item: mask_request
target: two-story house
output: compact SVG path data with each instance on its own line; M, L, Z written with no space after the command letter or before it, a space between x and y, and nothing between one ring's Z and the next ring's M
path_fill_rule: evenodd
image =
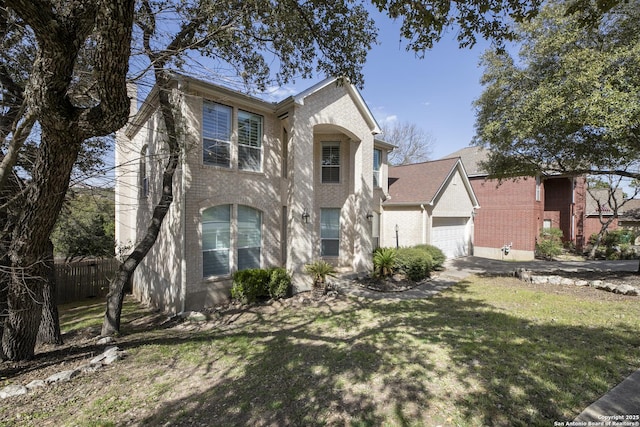
M586 226L586 177L578 177L554 175L503 180L491 179L481 165L486 159L487 153L483 148L473 146L464 148L445 157L450 158L461 158L481 208L475 213L474 224L474 241L473 254L480 257L498 259L529 260L534 258L536 242L543 228L560 228L563 232L563 239L581 249L588 237Z
M183 155L174 179L174 199L156 243L134 274L133 293L141 300L165 310L177 312L210 306L227 300L233 271L249 268L284 266L292 273L295 291L310 287L310 279L303 272L304 265L316 259L325 259L344 271L363 272L372 270L372 250L379 240L381 203L387 193L386 153L394 147L374 138L381 130L357 89L349 83L340 84L336 79L327 79L296 95L275 104L226 88L183 76L175 76L171 97L178 118ZM131 245L141 239L159 195L166 154L165 138L155 87L127 126L117 134L116 152L116 238L119 245Z

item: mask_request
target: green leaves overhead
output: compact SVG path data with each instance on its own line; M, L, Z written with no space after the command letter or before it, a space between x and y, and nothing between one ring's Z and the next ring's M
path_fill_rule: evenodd
M485 90L475 104L477 111L477 143L488 147L492 152L487 168L498 177L538 174L545 171L589 173L613 173L633 177L638 175L638 161L640 157L640 33L636 30L640 25L640 2L633 0L612 8L593 25L585 25L585 13L568 14L564 4L549 4L536 19L519 25L521 47L517 59L505 52L488 51L481 60L486 70L482 80Z

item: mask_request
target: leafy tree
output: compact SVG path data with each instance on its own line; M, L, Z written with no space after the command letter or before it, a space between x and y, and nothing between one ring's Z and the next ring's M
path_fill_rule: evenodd
M69 192L70 196L62 210L52 236L56 256L63 256L67 262L88 257L113 257L115 245L114 238L115 227L114 220L114 199L112 190L82 189Z
M46 262L46 246L64 199L73 167L84 141L92 137L110 134L125 124L129 107L126 86L135 4L134 0L66 0L0 0L0 10L14 14L33 35L35 52L24 93L25 116L37 121L41 134L33 165L34 172L25 189L23 209L10 229L11 239L7 246L7 299L8 315L1 346L9 359L26 359L32 356L40 317L37 298L42 292L44 275L36 269ZM137 44L151 57L150 65L158 85L162 105L170 105L168 71L170 67L182 64L187 46L231 65L249 82L265 83L270 62L282 65L276 79L283 82L298 76L310 76L315 69L327 74L347 76L353 83L362 84L361 68L368 48L375 40L375 29L360 1L267 1L247 2L236 0L218 2L192 0L183 2L161 1L141 1L138 10L141 43ZM402 21L402 36L410 40L408 49L421 53L432 46L447 28L458 26L460 45L473 45L476 34L499 41L511 39L510 22L526 19L537 12L541 1L499 0L490 4L483 0L453 3L449 0L408 1L371 0L378 9ZM152 243L171 198L170 190L156 207L149 237L118 280L130 275ZM170 186L177 162L178 140L170 131L168 135L169 155L164 182ZM86 47L91 48L89 73L78 73L79 56ZM73 90L77 82L88 82L86 89L79 94ZM165 124L171 124L170 109L162 107ZM165 17L171 22L162 28L157 27L157 19ZM600 3L608 9L615 1ZM173 36L165 33L177 29ZM13 131L15 141L20 134Z
M621 187L622 177L613 175L610 175L605 177L593 178L587 178L587 192L594 202L595 207L601 227L598 232L593 236L591 248L589 252L589 258L594 259L599 247L607 233L609 227L618 216L622 209L629 200L623 192ZM633 185L629 187L633 191L632 198L640 194L640 187Z
M32 176L25 188L22 208L11 230L7 253L10 262L7 280L7 316L2 338L2 348L7 358L15 360L32 358L41 318L42 297L47 275L45 270L48 242L63 202L73 168L84 141L92 137L110 134L124 125L128 117L129 102L126 91L126 84L134 8L133 0L101 0L93 2L74 0L64 2L41 0L4 0L1 7L9 9L32 31L36 42L34 59L24 93L24 100L29 112L34 114L39 124L40 140L35 157ZM91 74L79 75L76 68L78 56L86 45L93 45L91 59ZM75 82L88 76L91 80L90 103L85 95L79 99L72 89Z
M485 72L482 81L486 88L475 104L477 111L477 143L488 147L491 153L485 166L492 175L500 177L562 173L598 175L615 175L633 178L639 178L640 139L640 34L637 30L640 24L640 2L632 0L615 6L593 25L584 25L584 14L567 15L563 4L551 3L532 22L519 24L521 48L517 59L506 52L488 51L483 58Z
M415 124L398 122L391 125L383 126L382 131L385 141L397 147L389 155L389 163L393 165L401 165L420 162L428 160L432 150L433 140L432 136L426 133Z

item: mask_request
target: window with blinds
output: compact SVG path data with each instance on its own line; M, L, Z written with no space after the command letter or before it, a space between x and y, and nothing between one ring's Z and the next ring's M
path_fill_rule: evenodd
M232 112L232 107L226 106L205 100L203 104L203 158L204 164L226 167L230 168L231 152Z
M321 257L335 257L339 256L340 221L340 208L322 208L320 212L320 225L321 229L320 233L321 241Z
M258 171L262 171L262 148L263 126L263 120L262 116L243 111L238 111L238 168L241 170Z
M324 142L322 145L322 157L321 161L322 177L321 179L322 183L340 183L340 142Z
M222 205L205 209L202 215L202 239L203 261L203 277L217 276L229 274L230 270L231 222L231 205Z

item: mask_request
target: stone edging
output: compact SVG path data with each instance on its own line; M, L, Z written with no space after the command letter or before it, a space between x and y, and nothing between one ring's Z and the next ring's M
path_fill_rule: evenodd
M555 275L534 275L531 271L524 268L515 269L514 276L523 281L534 284L550 284L557 285L576 286L580 287L589 286L597 289L624 295L636 296L640 295L640 289L630 285L624 284L614 284L601 280L593 280L591 281L579 279L573 279Z
M0 399L5 399L11 397L25 394L37 388L43 387L57 383L69 381L81 373L92 373L104 366L109 365L125 356L125 352L120 350L117 346L110 346L105 349L103 353L95 357L85 364L75 369L61 371L52 375L45 379L34 380L25 385L13 384L0 389Z

